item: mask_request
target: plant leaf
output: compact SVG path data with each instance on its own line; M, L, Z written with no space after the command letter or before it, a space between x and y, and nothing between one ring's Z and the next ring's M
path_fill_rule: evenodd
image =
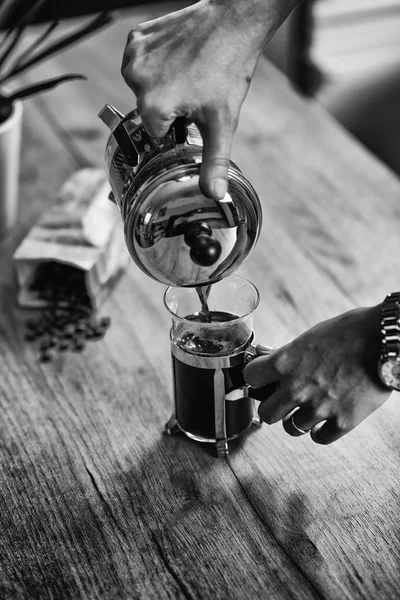
M87 77L81 74L67 74L65 75L42 81L31 85L25 86L15 91L11 94L7 96L1 96L8 101L13 102L18 99L22 99L30 96L38 94L51 89L57 86L62 83L73 80L87 80Z
M54 20L56 21L51 22L49 26L23 51L16 59L9 68L9 73L13 70L18 66L23 63L26 58L31 55L51 34L54 30L59 24L59 20Z
M20 17L15 23L12 23L12 26L14 29L19 28L24 28L32 23L33 19L37 16L42 8L47 4L49 0L36 0L27 12Z
M10 28L10 18L12 14L16 12L18 5L22 3L22 1L14 0L4 0L0 4L0 29Z
M3 51L0 56L0 69L13 51L17 45L20 39L23 32L23 28L19 28L10 32L8 39L8 43Z
M4 76L0 78L0 83L2 83L6 80L19 74L34 65L48 58L54 54L87 36L113 21L111 13L105 12L99 15L88 24L54 42L21 64Z
M0 49L4 46L9 38L10 34L12 33L12 29L7 29L4 33L0 42Z
M17 46L25 29L48 1L49 0L36 0L32 7L15 22L10 29L10 33L8 37L9 41L0 57L0 69ZM13 0L14 6L15 4L15 0Z

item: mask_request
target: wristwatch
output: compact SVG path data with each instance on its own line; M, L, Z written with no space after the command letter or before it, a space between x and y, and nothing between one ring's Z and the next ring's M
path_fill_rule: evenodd
M379 361L378 366L378 374L383 383L389 388L400 391L400 292L395 292L388 295L382 303L381 312L381 344Z

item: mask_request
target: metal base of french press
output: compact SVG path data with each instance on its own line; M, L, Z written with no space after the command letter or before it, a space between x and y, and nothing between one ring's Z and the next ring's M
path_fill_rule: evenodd
M183 434L195 441L205 443L215 444L217 457L219 458L223 458L229 455L229 451L228 442L238 438L249 431L253 427L261 427L262 421L255 411L252 420L249 426L245 429L231 437L215 438L206 438L194 435L181 427L176 417L175 413L172 414L164 429L165 433L169 435Z

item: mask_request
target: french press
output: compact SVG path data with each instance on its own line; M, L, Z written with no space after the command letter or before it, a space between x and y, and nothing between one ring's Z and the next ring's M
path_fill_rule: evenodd
M262 222L261 205L255 190L231 159L228 171L228 192L222 200L215 200L204 195L199 188L199 176L202 159L202 139L195 125L186 126L183 119L177 119L164 139L155 139L147 134L136 109L125 116L112 106L106 105L98 115L111 131L105 150L105 165L112 190L110 197L120 208L127 247L133 260L147 275L168 286L164 301L172 316L171 346L174 368L175 412L166 427L168 433L182 432L196 440L216 443L218 457L228 454L228 441L260 421L254 414L253 401L242 377L237 376L252 355L251 342L254 335L245 318L242 307L233 308L227 317L222 296L218 301L219 310L214 310L212 328L195 322L200 316L194 305L187 305L188 314L181 314L186 304L174 297L174 290L190 288L186 294L199 303L197 289L216 297L217 292L248 256L257 242ZM208 422L202 434L193 415L204 415L200 390L206 380L219 382L211 386L212 394L204 402L208 407ZM227 320L237 321L242 338L233 351L228 339L235 327L226 325ZM186 385L177 371L177 360L195 369L188 380L185 368ZM183 336L178 336L175 325L185 323L186 332ZM227 294L236 294L240 300L240 289L234 286ZM227 422L228 412L230 421L235 423L233 429ZM247 324L241 330L239 320ZM196 390L189 384L196 380ZM231 366L237 374L232 378Z

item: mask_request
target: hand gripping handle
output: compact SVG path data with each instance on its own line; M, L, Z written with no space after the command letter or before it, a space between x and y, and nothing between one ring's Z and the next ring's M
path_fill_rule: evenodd
M269 396L273 394L277 387L278 383L276 382L272 382L260 387L255 388L246 384L239 388L232 390L225 395L225 400L230 401L235 401L247 397L260 401L266 400ZM246 363L261 355L257 354L257 350L255 346L251 345L246 349ZM268 348L268 350L264 351L262 355L267 355L273 351L273 348Z

